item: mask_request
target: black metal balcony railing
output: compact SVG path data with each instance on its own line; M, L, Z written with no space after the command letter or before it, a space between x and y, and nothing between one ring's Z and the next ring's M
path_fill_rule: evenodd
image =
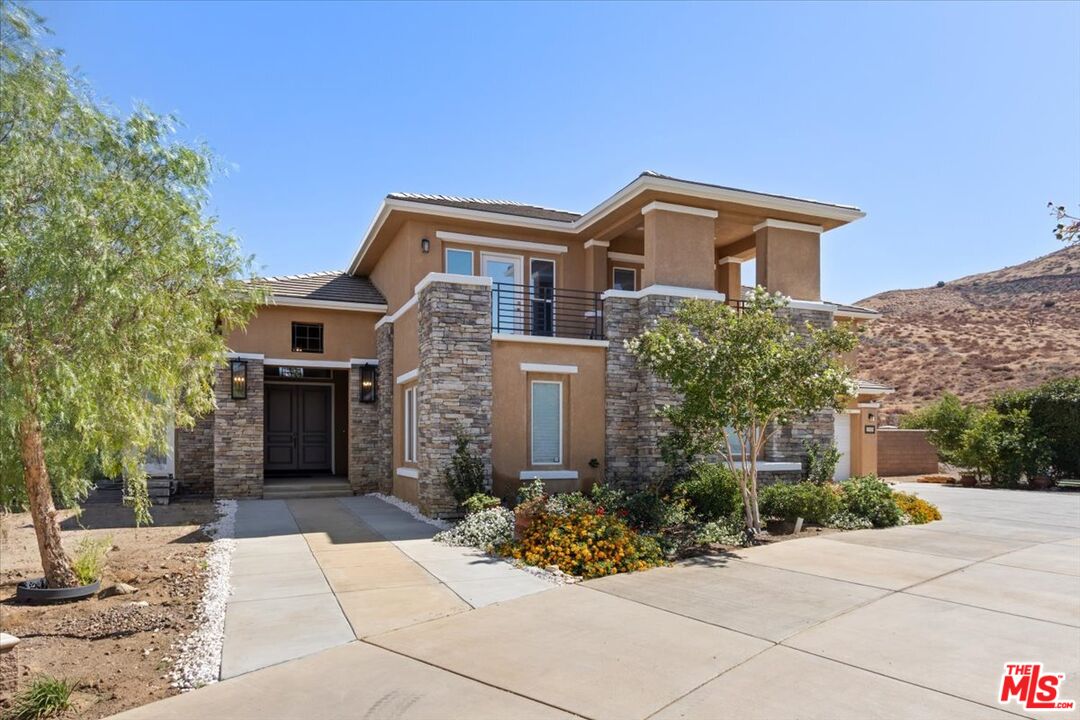
M492 283L492 333L587 339L603 339L603 303L600 293L588 291L557 288L539 288L526 285L503 283Z

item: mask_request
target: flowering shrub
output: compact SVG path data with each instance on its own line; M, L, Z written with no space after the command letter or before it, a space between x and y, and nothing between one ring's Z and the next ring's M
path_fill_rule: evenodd
M825 521L824 526L841 530L850 530L869 529L874 526L868 519L853 514L847 511L840 511Z
M893 495L892 489L885 483L873 475L869 475L852 479L841 484L843 508L851 514L867 519L876 527L891 527L901 523L902 514Z
M595 511L596 505L588 498L579 492L557 494L548 498L544 506L544 511L551 514L562 515L567 515L577 512L590 512Z
M909 519L911 524L923 524L941 519L941 514L936 506L912 494L900 492L894 492L894 499L902 513Z
M592 578L624 572L646 569L663 563L660 547L653 538L642 536L630 529L624 521L600 508L592 512L572 512L566 515L544 513L535 518L524 532L519 542L503 546L501 552L528 564L543 567L554 565L566 573L587 578Z
M746 542L746 530L742 521L734 518L727 518L719 520L707 522L698 527L693 539L696 544L701 545L717 544L731 546L743 546Z
M476 547L486 551L510 542L513 538L514 526L514 513L502 507L494 507L471 513L451 529L436 534L433 539L448 545Z

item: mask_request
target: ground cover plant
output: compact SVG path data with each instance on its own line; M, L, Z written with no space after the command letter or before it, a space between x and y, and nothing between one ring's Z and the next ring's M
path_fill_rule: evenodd
M42 720L56 716L68 710L71 706L71 694L79 685L74 682L50 676L39 676L32 681L30 686L15 696L11 707L2 717L7 720Z

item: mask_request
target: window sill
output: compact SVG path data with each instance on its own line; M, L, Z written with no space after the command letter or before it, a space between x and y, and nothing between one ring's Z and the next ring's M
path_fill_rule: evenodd
M417 468L404 467L400 467L396 469L396 475L409 478L418 479L419 473Z
M560 470L524 470L519 473L519 480L530 480L534 479L549 480L574 480L578 479L579 475L577 471Z

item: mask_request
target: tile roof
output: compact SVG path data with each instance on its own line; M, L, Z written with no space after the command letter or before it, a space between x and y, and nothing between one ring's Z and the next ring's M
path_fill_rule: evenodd
M386 195L390 199L397 199L442 206L555 221L571 222L581 217L580 213L555 209L513 201L413 193L396 192Z
M259 278L252 281L267 288L273 295L278 296L311 300L376 304L385 304L386 300L368 278L363 276L353 276L340 271L325 271L304 274Z
M714 188L763 196L811 203L848 210L860 210L856 206L831 203L813 199L751 190L680 178L648 170L641 173L638 177L650 177L704 187Z

